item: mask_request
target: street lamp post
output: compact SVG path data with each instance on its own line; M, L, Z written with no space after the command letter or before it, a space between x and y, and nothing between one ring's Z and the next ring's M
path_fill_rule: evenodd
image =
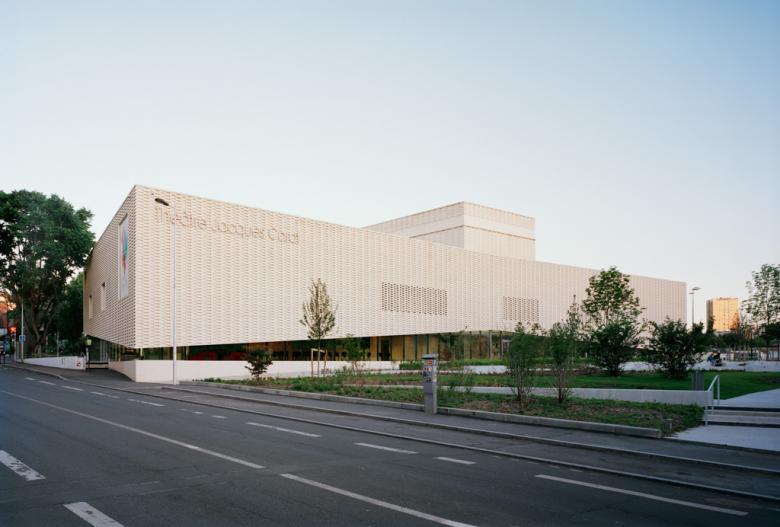
M176 224L176 211L175 206L170 205L167 201L161 198L155 198L155 202L167 207L171 208L173 216L172 229L172 385L178 385L176 373L177 356L176 337Z
M691 327L692 329L695 322L694 315L694 307L695 291L701 290L700 289L700 287L696 286L691 289L691 290L689 294L691 295Z

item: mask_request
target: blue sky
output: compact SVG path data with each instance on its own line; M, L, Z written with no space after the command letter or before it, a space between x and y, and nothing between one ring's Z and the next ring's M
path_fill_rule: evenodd
M536 217L538 259L596 268L616 265L625 272L675 279L703 287L697 295L697 319L704 315L704 298L744 295L744 283L762 263L780 260L780 2L600 1L581 2L329 1L44 2L0 0L0 188L29 188L60 195L95 212L94 229L99 234L134 183L144 184L358 227L464 199Z

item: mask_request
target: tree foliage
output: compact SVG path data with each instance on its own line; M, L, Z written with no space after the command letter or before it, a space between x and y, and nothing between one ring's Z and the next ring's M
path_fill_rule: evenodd
M66 293L66 284L73 274L83 267L94 242L94 237L89 228L92 215L87 209L74 209L72 205L57 195L47 196L38 192L20 190L7 193L0 191L0 288L17 304L24 306L25 332L28 337L28 349L34 353L39 351L43 338L49 331L56 310Z
M526 407L531 395L535 378L536 368L543 354L544 341L541 328L536 325L527 332L523 325L519 323L514 332L508 349L504 356L504 361L510 378L511 388L521 409Z
M641 334L645 326L637 320L643 309L640 307L639 300L630 284L630 276L622 273L613 266L590 278L585 299L582 304L582 309L587 317L585 335L588 353L598 365L605 370L608 375L616 376L622 373L622 364L633 357L636 347L642 343Z
M646 361L652 364L660 366L669 377L676 378L685 378L688 370L696 363L704 350L706 337L701 323L693 325L690 331L682 320L672 320L668 318L662 323L651 322L651 335L649 339L647 348L642 352Z
M759 270L752 273L752 280L747 282L748 298L743 301L743 307L748 315L754 320L758 327L759 331L763 331L768 325L780 321L780 265L764 264Z
M335 327L336 321L336 308L333 304L327 290L327 285L319 278L312 281L309 287L309 301L303 304L303 317L299 322L307 328L307 335L310 340L317 342L318 358L318 365L322 339L331 333ZM326 356L325 368L327 365L327 358Z
M365 359L365 353L362 347L361 339L355 337L351 334L347 334L343 342L346 353L346 359L350 362L353 373L358 371L360 362Z
M83 330L83 299L84 277L83 273L80 273L66 285L64 296L55 311L52 327L52 331L58 332L59 338L66 341L65 346L67 351L72 352L79 351L81 344L81 338Z

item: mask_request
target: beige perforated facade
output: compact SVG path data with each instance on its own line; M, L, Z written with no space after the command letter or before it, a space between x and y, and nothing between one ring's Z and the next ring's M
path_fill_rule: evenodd
M574 295L583 299L588 279L596 270L534 261L534 219L465 202L366 228L354 228L136 185L99 240L89 260L85 280L85 333L133 349L171 346L172 229L176 227L177 343L182 346L305 340L307 331L299 322L311 279L322 278L338 308L335 338L349 333L361 337L432 334L453 332L511 330L519 321L549 326L563 317ZM649 320L685 317L685 283L632 275L631 279ZM120 299L119 226L128 217L128 295ZM154 201L160 196L176 208L176 213Z

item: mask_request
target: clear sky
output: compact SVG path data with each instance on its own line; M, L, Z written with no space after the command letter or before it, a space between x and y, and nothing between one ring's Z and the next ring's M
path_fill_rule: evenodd
M360 227L463 199L536 217L539 260L598 268L615 265L625 272L679 280L697 286L696 319L704 318L704 298L745 295L744 283L762 263L780 263L780 1L589 1L585 2L391 1L77 1L0 0L0 188L26 188L59 195L94 212L94 231L101 233L133 184L137 183Z

